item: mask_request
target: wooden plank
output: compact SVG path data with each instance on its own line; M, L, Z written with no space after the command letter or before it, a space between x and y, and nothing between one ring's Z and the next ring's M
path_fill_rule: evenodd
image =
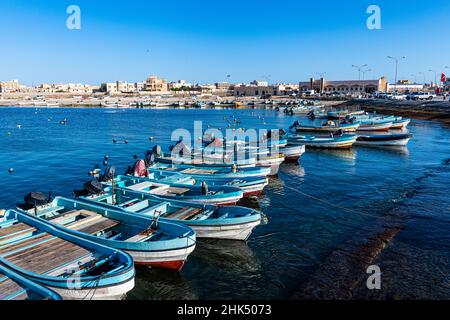
M129 186L128 189L134 190L136 191L144 189L150 187L154 185L152 182L145 181L134 185L133 186Z
M18 292L22 290L23 288L17 283L9 278L7 278L0 282L0 300L2 300L9 296ZM4 275L0 273L0 278L4 277Z
M90 225L89 225L77 230L84 233L93 234L112 228L120 224L120 223L121 222L103 217L94 223Z
M155 230L148 228L150 229L145 230L134 236L126 240L126 242L138 242L149 237L152 234L156 232Z
M191 217L201 212L203 210L199 208L189 207L189 206L181 209L176 212L173 213L163 217L165 218L169 218L169 219L173 218L182 220L186 220Z
M1 247L0 251L0 255L4 255L16 250L19 250L20 248L24 248L38 242L46 240L51 238L54 237L46 233L43 233L36 236L31 239L21 241L18 243L16 243Z
M59 267L72 261L80 258L90 253L90 251L73 243L57 238L51 244L48 242L37 246L31 251L26 251L18 255L6 258L7 260L24 269L41 274Z

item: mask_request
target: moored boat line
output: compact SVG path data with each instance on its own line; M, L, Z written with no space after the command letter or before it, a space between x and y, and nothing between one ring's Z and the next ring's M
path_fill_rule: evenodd
M37 207L31 208L25 207L19 208L22 212L35 215L55 227L66 231L78 237L118 250L122 250L130 254L136 264L146 265L151 267L171 269L179 271L183 266L189 254L194 250L196 242L194 231L188 227L166 221L157 221L149 217L130 215L118 211L106 209L83 201L61 197L57 197L51 201Z
M185 201L164 199L150 194L139 188L132 188L146 182L140 182L142 179L135 179L136 185L129 184L123 188L119 187L113 189L108 187L104 192L86 196L84 199L96 203L102 206L117 210L121 210L132 214L155 218L161 221L173 221L193 228L198 238L209 238L239 240L247 240L251 233L254 227L260 224L261 218L260 212L256 210L237 206L217 207L219 206L197 204L193 202ZM119 181L118 186L123 186Z

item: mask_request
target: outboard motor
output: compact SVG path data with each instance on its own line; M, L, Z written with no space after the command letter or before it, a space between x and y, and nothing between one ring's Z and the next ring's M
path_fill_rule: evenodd
M103 182L108 181L114 179L114 178L116 174L116 170L115 166L109 166L105 168L103 175L101 175L100 180L101 181Z
M152 165L155 161L155 153L152 151L148 150L145 155L144 161L145 161L146 166L148 166Z
M83 186L84 188L83 190L88 194L98 194L103 192L104 190L104 186L96 179L93 180L85 182Z
M160 156L162 155L162 149L160 145L155 145L152 149L152 151L155 155L159 157Z
M148 173L145 162L144 160L137 160L134 165L133 170L133 175L137 177L148 177Z
M24 201L26 205L30 206L31 208L44 205L48 203L50 199L49 200L49 196L46 196L44 193L40 192L31 192L24 197Z
M299 126L299 122L297 120L293 123L294 124L290 126L289 129L295 128L295 127Z
M286 133L284 129L279 129L279 136L281 137L285 135Z

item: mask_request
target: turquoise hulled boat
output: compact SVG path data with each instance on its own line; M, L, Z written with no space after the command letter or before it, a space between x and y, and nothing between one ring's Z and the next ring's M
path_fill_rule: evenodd
M206 178L210 179L214 179L218 178L223 179L228 179L256 177L267 177L270 173L270 168L250 167L252 168L235 168L237 169L229 168L211 167L199 168L194 166L184 165L175 165L159 163L148 165L147 169L149 172L160 171L164 171L175 172L191 176L197 179L202 179Z
M55 292L28 279L8 268L3 265L5 262L3 258L0 258L0 300L62 300L61 296Z
M121 251L90 241L69 233L64 228L56 227L41 219L15 210L7 210L6 215L6 220L0 224L0 250L1 264L10 270L31 281L54 291L65 299L119 299L134 287L134 280L135 272L131 256Z
M164 199L142 192L119 188L114 188L114 194L112 188L108 188L102 193L86 196L83 200L92 202L112 210L120 210L130 214L159 219L160 222L170 220L190 227L194 229L198 237L207 238L246 240L250 235L254 227L260 224L261 218L261 214L259 211L243 207L233 206L221 207L210 205L201 205L196 203Z
M208 186L219 187L232 187L239 188L243 193L243 197L255 196L260 195L268 184L268 179L264 177L257 177L229 178L214 177L214 175L210 177L206 175L202 177L196 176L196 177L181 173L177 171L160 169L162 170L154 169L148 173L148 179L154 179L156 176L161 181L169 183L175 182L179 184L201 187L204 181ZM139 178L144 182L146 178ZM180 171L186 170L184 168Z
M288 139L289 143L296 144L304 145L311 148L329 148L340 149L351 148L356 141L358 136L353 134L343 134L345 135L335 136L321 137L310 135L290 135Z
M195 233L191 228L168 221L159 222L149 217L132 215L98 206L91 203L60 197L56 197L53 201L34 208L20 209L29 214L33 214L46 221L53 226L79 237L119 250L123 250L132 256L135 264L147 265L151 267L177 270L181 270L188 256L195 249Z
M297 120L289 129L294 130L297 132L327 132L325 133L342 131L345 132L353 132L357 130L360 126L359 122L340 123L338 120L337 122L331 121L325 122L320 125L310 124L300 124Z
M161 174L153 172L149 174L149 178L120 175L115 178L113 182L110 179L106 184L114 183L115 186L128 189L148 193L163 198L207 204L224 205L235 205L243 196L243 191L237 187L227 186L219 186L209 185L207 191L203 190L201 186L194 185L195 179L188 179L181 175L165 177ZM190 180L191 184L174 183L169 181L177 180L177 177L185 181Z

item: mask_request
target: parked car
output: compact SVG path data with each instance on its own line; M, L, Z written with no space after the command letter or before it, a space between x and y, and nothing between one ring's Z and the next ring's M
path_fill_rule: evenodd
M410 94L407 97L408 100L432 100L432 99L437 96L433 93L427 92L414 92Z
M398 93L394 93L390 95L389 95L388 99L393 100L406 100L407 96L406 94Z

